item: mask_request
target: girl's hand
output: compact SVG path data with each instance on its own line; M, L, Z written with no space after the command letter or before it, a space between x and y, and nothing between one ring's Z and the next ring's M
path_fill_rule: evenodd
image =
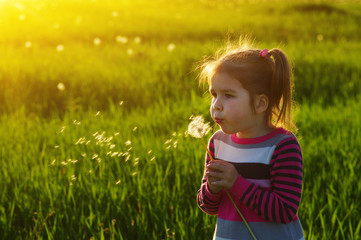
M208 184L210 189L212 193L216 193L220 192L223 188L227 189L231 188L238 177L239 175L237 171L234 166L230 163L220 160L215 160L211 162L207 165L206 172L206 176L208 180Z

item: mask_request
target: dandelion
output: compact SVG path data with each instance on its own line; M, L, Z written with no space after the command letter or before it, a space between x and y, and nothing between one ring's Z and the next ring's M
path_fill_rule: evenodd
M81 123L81 122L77 120L73 120L73 124L76 125L80 125Z
M141 38L139 37L135 37L134 40L134 42L138 44L141 43Z
M128 139L125 143L126 146L130 146L131 145L131 141L129 140Z
M57 149L61 146L58 145L55 145L54 148Z
M190 120L192 120L188 126L188 129L187 134L191 135L192 137L199 138L201 139L204 146L211 161L213 161L214 160L205 143L203 139L203 135L204 137L211 129L209 123L205 123L203 117L201 116L192 116L191 115ZM246 220L236 205L228 190L226 190L226 192L241 218L242 218L248 229L254 240L255 239L256 239L253 233Z
M133 129L133 132L135 132L138 128L136 125Z
M100 115L100 113L102 112L98 111L97 112L95 115L96 117Z
M115 184L117 185L121 183L121 180L118 180Z
M125 44L128 42L128 38L124 36L116 36L116 42L120 43Z
M93 40L93 44L97 46L101 44L101 39L100 38L96 38Z
M124 101L120 101L119 104L121 107L124 103Z
M170 52L174 50L175 48L175 44L171 43L167 46L167 50Z
M150 160L150 161L154 161L156 157L154 155Z
M56 47L56 51L61 52L64 50L64 46L60 44Z
M133 51L130 47L128 50L127 48L127 53L129 56L133 55L134 52Z
M26 41L25 44L26 49L27 48L31 48L32 47L32 43L30 41Z
M62 83L58 83L57 85L57 89L60 91L64 91L65 89L65 85Z
M93 154L92 158L93 160L97 158L98 156L98 154Z

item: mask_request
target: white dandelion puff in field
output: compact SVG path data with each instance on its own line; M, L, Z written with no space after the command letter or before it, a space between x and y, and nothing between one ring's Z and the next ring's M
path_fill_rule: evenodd
M121 180L118 180L115 184L117 185L121 183Z
M191 135L193 137L197 138L201 138L207 134L211 129L210 124L205 122L202 116L191 116L190 119L191 121L189 125L188 124L188 129L187 134Z
M124 101L120 101L119 104L121 107L124 103Z
M95 115L96 117L100 115L100 113L102 112L98 111L97 112Z
M134 40L134 42L138 44L141 43L141 38L139 37L135 37Z
M125 44L128 42L128 38L124 36L116 36L116 42L120 43Z
M64 46L60 44L58 46L57 44L56 51L58 52L62 52L64 50Z
M126 146L130 146L131 145L131 141L129 140L128 140L124 143Z
M171 43L167 46L167 50L170 52L174 50L175 48L175 44Z
M57 84L57 89L60 91L64 91L65 90L65 86L63 82L62 84L61 82Z
M96 46L99 46L101 43L101 39L100 38L96 38L93 40L93 44Z
M129 48L128 50L127 48L127 53L129 56L133 55L134 52L133 49Z
M32 47L32 43L30 41L26 41L25 44L26 49L27 48L31 48Z
M73 120L73 124L76 125L80 125L81 123L81 122L77 120Z
M138 128L136 125L133 129L133 132L135 132Z

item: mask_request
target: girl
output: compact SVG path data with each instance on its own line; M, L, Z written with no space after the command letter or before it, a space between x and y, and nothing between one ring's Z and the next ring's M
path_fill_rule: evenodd
M206 62L200 76L200 82L207 82L212 99L210 111L212 119L220 126L221 130L216 132L209 140L209 150L214 160L213 162L207 154L206 161L206 167L201 186L198 192L197 201L200 208L209 215L217 215L217 222L214 239L224 240L229 239L252 239L251 235L226 192L228 192L245 218L257 239L275 239L279 240L294 239L304 239L303 232L297 213L301 197L302 185L302 155L299 143L296 138L288 129L292 126L291 119L292 91L292 73L289 62L284 52L279 49L266 50L239 49L227 53L215 60Z

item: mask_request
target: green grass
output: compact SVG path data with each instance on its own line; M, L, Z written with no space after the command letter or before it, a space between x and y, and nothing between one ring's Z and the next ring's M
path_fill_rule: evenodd
M200 141L184 136L191 114L202 114L208 119L209 98L203 95L205 89L198 88L196 65L203 57L211 55L226 42L227 34L233 40L241 34L252 34L261 49L281 45L295 63L295 95L298 105L295 116L304 159L304 186L299 215L307 239L360 239L361 220L361 185L359 180L361 147L361 106L360 26L361 13L358 2L324 2L317 4L299 1L293 4L284 2L258 4L244 1L142 1L123 2L105 1L55 1L43 3L33 0L29 0L21 6L7 1L0 1L0 27L3 33L0 37L0 153L0 239L65 239L143 239L211 239L214 230L215 217L208 216L198 209L195 199L203 172L205 152ZM124 44L115 41L116 36L126 36L129 41ZM101 39L101 44L97 46L92 43L95 38ZM66 86L63 92L57 88L59 82ZM60 43L64 48L62 52L55 51ZM174 51L167 51L169 44L174 44ZM31 42L31 48L24 47L27 41ZM19 20L19 14L24 14L25 20ZM140 36L140 44L133 40Z

